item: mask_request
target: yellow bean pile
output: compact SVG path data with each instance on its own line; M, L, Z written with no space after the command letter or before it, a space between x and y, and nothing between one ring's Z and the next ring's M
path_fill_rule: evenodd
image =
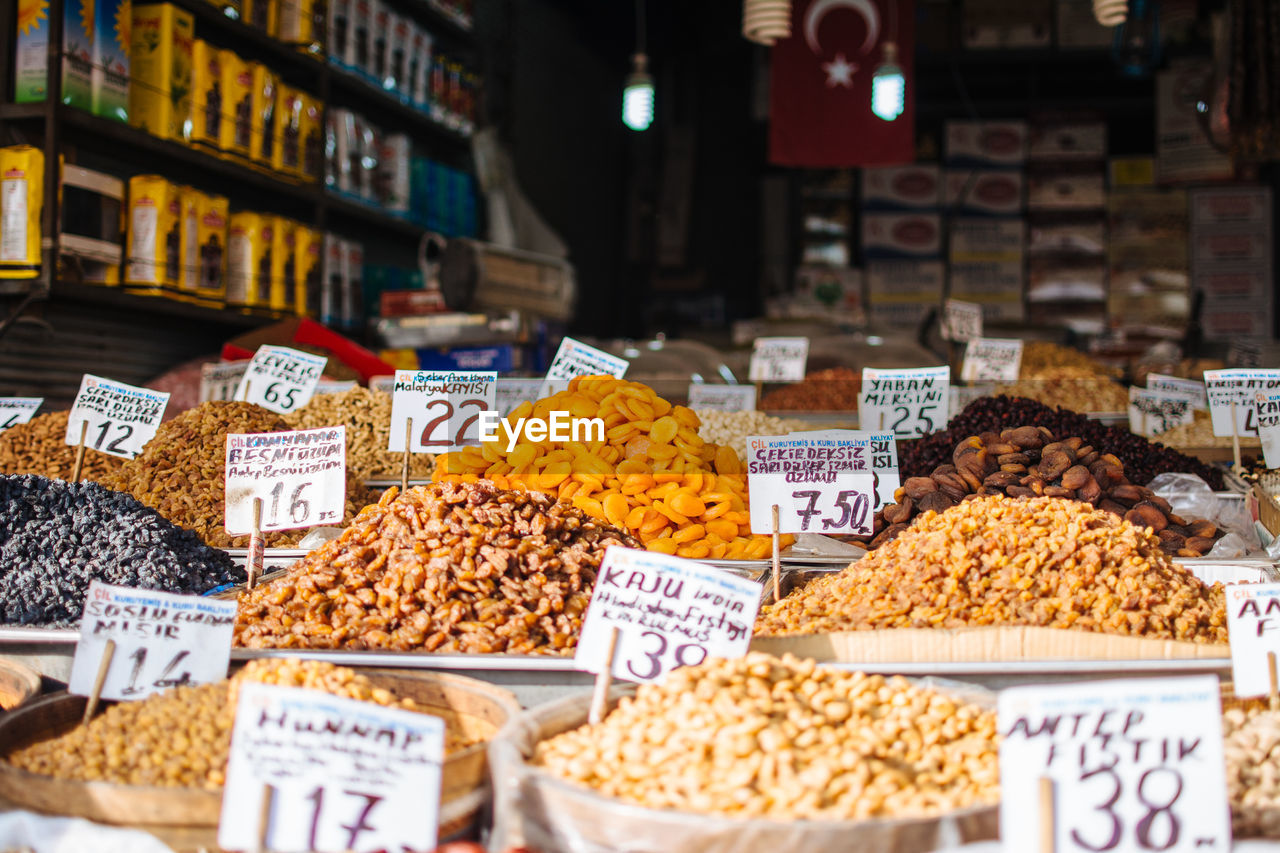
M645 384L606 377L582 377L572 380L565 391L515 409L498 430L498 440L437 457L435 481L491 480L501 488L526 489L550 493L594 517L633 534L649 550L691 558L729 559L762 558L770 552L770 538L751 534L746 475L737 454L729 447L706 443L698 434L700 422L692 410L663 399ZM508 452L509 436L519 418L549 419L555 411L565 411L575 418L602 418L605 428L604 441L530 441L522 432L519 442Z

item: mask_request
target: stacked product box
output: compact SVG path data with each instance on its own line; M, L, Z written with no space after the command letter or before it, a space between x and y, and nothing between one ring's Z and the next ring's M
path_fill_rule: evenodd
M1025 121L948 121L945 128L947 168L945 182L945 200L949 214L948 291L950 298L981 304L986 320L1018 321L1024 319L1024 251L1026 228L1022 169L1026 159L1028 130Z
M1108 262L1108 318L1111 327L1127 334L1172 338L1180 336L1188 320L1190 308L1188 279L1189 253L1187 194L1185 190L1154 186L1155 163L1152 158L1115 158L1109 162L1108 222L1105 233Z
M873 321L892 326L910 326L919 323L929 311L941 303L944 277L941 256L942 223L938 208L942 195L942 179L939 167L933 164L913 164L904 166L865 169L862 176L861 193L862 252L865 259L869 309Z
M1189 195L1192 287L1205 294L1204 306L1200 320L1207 340L1256 343L1272 339L1274 332L1274 310L1271 193L1269 186L1236 186L1192 189Z
M1030 235L1027 298L1029 317L1034 322L1068 325L1080 332L1099 333L1105 328L1108 285L1105 241L1107 196L1106 187L1107 128L1104 122L1060 117L1042 117L1031 124L1028 149L1027 198Z

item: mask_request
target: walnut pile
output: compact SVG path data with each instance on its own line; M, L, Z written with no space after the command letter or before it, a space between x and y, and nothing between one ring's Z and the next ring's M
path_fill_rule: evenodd
M393 486L376 505L366 507L341 536L307 555L282 577L241 596L235 632L235 644L246 647L380 649L448 652L572 654L604 551L610 544L640 549L640 542L622 531L597 521L570 504L539 493L497 489L490 481L412 487L402 495Z
M995 496L971 498L941 513L928 511L897 538L840 572L815 581L762 610L756 626L756 635L773 636L887 628L993 626L1040 626L1209 643L1227 643L1224 593L1220 586L1209 587L1170 561L1156 535L1115 515L1073 500L1045 497L1016 499Z

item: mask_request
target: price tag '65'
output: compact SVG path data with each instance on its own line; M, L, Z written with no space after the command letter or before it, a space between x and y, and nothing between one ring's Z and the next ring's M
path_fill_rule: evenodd
M262 500L261 527L263 531L293 529L339 523L344 516L346 480L345 461L345 426L260 434L228 434L226 455L225 526L228 534L245 535L253 533L253 502Z

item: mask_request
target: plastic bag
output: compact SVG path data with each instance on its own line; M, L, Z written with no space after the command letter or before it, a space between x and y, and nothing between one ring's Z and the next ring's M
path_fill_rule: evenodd
M96 853L173 853L169 847L150 834L143 831L104 826L81 819L49 817L26 811L12 811L0 815L0 850L29 849L39 853L81 853L92 850Z
M1204 519L1213 522L1227 534L1217 542L1206 557L1218 559L1236 559L1261 551L1261 545L1245 500L1216 494L1199 476L1182 473L1163 473L1156 476L1147 486L1158 496L1168 501L1176 514L1188 519Z

